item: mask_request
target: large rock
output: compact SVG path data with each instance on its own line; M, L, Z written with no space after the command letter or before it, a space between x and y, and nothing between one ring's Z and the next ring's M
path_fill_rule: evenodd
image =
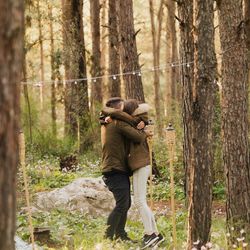
M40 209L48 211L52 209L65 209L70 211L77 210L90 215L95 216L106 216L114 205L114 200L112 194L106 187L102 179L100 178L80 178L73 181L73 182L62 188L58 189L48 192L43 192L37 193L36 202L36 206Z
M32 248L32 244L29 244L23 241L22 239L17 236L15 236L15 249L18 250L30 250L34 249ZM38 250L42 250L42 248L37 246L38 245L35 245L35 249Z

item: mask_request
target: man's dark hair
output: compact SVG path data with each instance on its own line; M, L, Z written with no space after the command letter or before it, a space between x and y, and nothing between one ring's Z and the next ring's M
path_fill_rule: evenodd
M119 109L121 106L121 102L125 102L124 101L122 98L118 97L113 97L109 99L106 103L106 107L109 107Z

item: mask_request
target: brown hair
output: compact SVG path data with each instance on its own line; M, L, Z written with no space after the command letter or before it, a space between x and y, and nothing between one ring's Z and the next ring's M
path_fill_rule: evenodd
M132 115L137 108L139 107L138 102L136 99L129 99L124 102L124 107L123 111L129 114L130 115Z
M109 107L119 109L121 106L121 104L124 100L122 98L118 97L113 97L109 99L106 103L106 107Z

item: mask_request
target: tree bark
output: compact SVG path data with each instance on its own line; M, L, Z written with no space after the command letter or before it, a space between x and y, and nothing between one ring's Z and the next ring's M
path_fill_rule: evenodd
M250 81L250 74L249 70L250 60L250 0L246 0L244 1L245 5L245 18L244 16L245 22L246 38L247 53L248 63L248 85Z
M227 195L227 201L226 208L228 225L233 225L238 229L244 228L249 231L245 234L250 236L250 175L249 156L248 133L248 81L247 54L245 37L243 24L243 8L241 0L230 0L225 3L221 1L218 6L219 12L219 20L221 47L223 52L222 57L222 127L223 155L224 167L226 175Z
M109 20L108 24L109 28L109 74L111 75L115 75L114 77L110 77L109 80L109 96L112 97L117 97L121 96L121 86L120 75L116 75L120 73L120 60L119 49L120 43L119 45L118 24L118 17L117 6L116 1L109 0Z
M175 24L175 15L176 5L175 1L171 0L168 0L166 6L167 4L168 13L167 20L168 26L168 30L170 34L171 46L171 58L170 62L178 62L177 40L177 34ZM179 88L177 84L178 80L178 69L180 68L172 66L174 67L171 67L171 97L173 101L176 100L180 100L180 86ZM168 60L167 64L169 62Z
M169 118L171 118L171 110L173 98L172 96L171 85L171 69L170 67L166 67L165 72L165 116ZM169 25L168 20L166 23L166 41L165 60L167 64L170 62L171 62L171 39Z
M149 0L149 5L151 24L152 41L153 47L153 62L154 68L155 68L159 67L160 63L161 34L162 30L162 22L163 12L164 0L161 0L158 12L158 25L156 30L154 11L154 5L152 0ZM163 126L162 123L161 97L160 84L160 74L159 70L155 70L154 73L154 99L156 114L157 126L158 134L161 135Z
M20 106L19 102L21 77L23 58L23 54L24 20L24 1L16 0L11 1L1 0L0 5L1 12L0 19L0 90L0 115L1 119L0 126L0 250L14 250L15 248L14 238L15 234L16 216L16 174L18 163L18 140L20 115Z
M43 99L44 91L43 86L45 78L44 65L44 55L43 42L42 25L42 19L40 5L40 0L37 0L37 5L38 23L39 37L40 55L40 74L41 78L40 91L40 104L42 109L43 107Z
M180 30L180 58L182 63L190 63L188 68L186 65L181 66L181 83L183 87L182 96L182 108L184 136L183 149L183 153L185 173L185 191L187 199L190 196L188 186L190 176L191 162L192 135L192 123L193 104L192 100L193 92L192 88L194 79L193 80L194 72L193 62L194 60L194 48L193 25L193 0L189 0L187 1L183 1L178 3L178 7Z
M51 78L52 82L51 85L51 114L52 128L52 132L55 137L57 134L57 130L56 121L57 117L56 112L56 86L55 82L56 76L56 72L55 53L54 39L53 20L53 8L51 3L48 4L49 14L49 19L50 37L51 63Z
M91 73L92 77L97 77L101 75L102 75L101 64L101 60L100 39L100 5L99 0L91 0L90 3L91 24L92 40L92 62ZM96 103L102 104L102 78L98 78L93 81L92 80L91 91L92 95L91 96L91 101L94 109Z
M107 5L108 1L106 0L102 0L101 3L101 46L101 66L102 74L106 75L108 71L107 60L107 52L108 54L107 48L108 44L107 40L108 38L107 25L108 22L107 17ZM109 79L106 77L102 79L102 83L103 91L102 89L103 95L102 101L103 103L107 100L108 90L108 83Z
M212 131L213 125L215 96L217 87L215 82L216 74L216 61L214 41L214 19L213 0L194 0L194 7L195 38L194 79L192 98L193 103L192 118L191 162L189 186L190 198L189 196L188 225L188 250L194 247L193 243L199 241L197 248L200 249L209 241L210 237L212 198L212 181L213 151L213 135Z
M145 101L143 89L142 81L141 77L139 73L140 69L139 62L139 56L137 53L136 37L136 33L134 29L133 4L133 0L117 0L118 7L119 27L119 32L121 43L120 48L122 68L123 73L124 73L123 77L125 85L126 98L128 99L132 98L143 102ZM125 73L130 73L126 75ZM134 72L134 74L131 73Z
M73 79L86 78L87 75L86 70L86 66L85 47L83 27L83 0L63 0L63 10L64 52L65 50L64 59L66 80L69 79ZM79 131L80 135L80 149L81 153L85 149L87 137L86 132L88 129L89 112L88 99L88 86L86 80L75 82L67 83L65 89L65 130L66 134L77 138Z

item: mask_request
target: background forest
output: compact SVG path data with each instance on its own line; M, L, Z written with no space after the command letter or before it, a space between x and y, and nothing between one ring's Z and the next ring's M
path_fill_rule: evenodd
M14 87L5 93L16 93L13 99L0 98L3 112L13 110L16 115L14 121L8 114L0 127L1 151L15 154L2 153L3 171L10 179L15 171L11 172L10 164L16 170L18 151L25 170L17 168L17 189L6 177L6 183L0 179L0 184L8 186L10 194L16 193L17 212L15 202L8 204L9 211L1 212L3 217L13 218L13 229L16 220L16 235L29 243L34 240L31 234L26 199L30 199L34 231L48 232L43 239L35 234L36 243L46 249L138 249L139 245L133 245L119 242L113 243L103 239L106 216L93 217L87 213L58 208L47 211L38 211L35 202L38 193L62 188L81 177L100 177L101 151L99 114L108 99L117 96L127 99L133 98L151 105L149 116L155 126L153 149L154 160L153 207L159 228L166 239L159 249L249 249L250 239L250 167L249 163L248 100L250 29L250 0L147 0L26 0L22 8L9 4L5 16L12 18L12 8L25 16L21 34L14 33L13 51L20 50L19 60L10 61L8 65L17 65L23 75L18 78L14 73L11 81ZM177 243L172 232L174 228L171 209L170 165L172 161L166 138L166 128L170 122L174 126L176 136L173 163L174 167ZM142 224L136 220L128 219L128 231L131 238L140 239L143 234ZM15 127L12 122L23 131L25 143L25 158L23 141L19 142L19 149L12 146L18 143L18 136L13 132L14 143L9 143L12 134L4 134L5 129ZM14 249L13 243L4 229L8 223L6 221L0 229L0 249ZM23 22L15 18L11 22L20 27ZM8 51L9 45L6 41L1 51ZM1 66L6 58L3 52L0 61ZM2 29L8 31L9 26L4 22ZM25 192L26 176L29 193ZM0 79L0 87L4 87L4 81ZM7 72L0 69L0 76ZM20 113L18 99L20 94ZM10 72L16 69L9 67Z

